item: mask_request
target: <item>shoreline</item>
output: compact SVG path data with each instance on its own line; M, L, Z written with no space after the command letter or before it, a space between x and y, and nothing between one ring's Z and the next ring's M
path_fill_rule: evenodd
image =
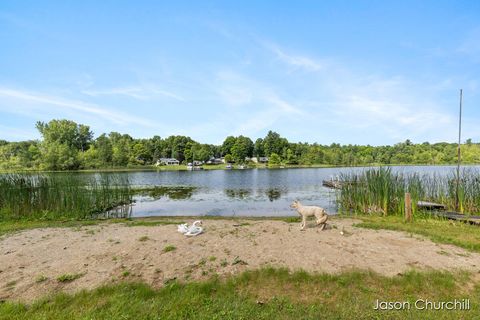
M331 168L369 168L392 167L440 167L457 166L456 162L451 164L375 164L351 166L320 165L280 165L270 166L266 165L258 166L253 166L242 169L232 168L234 169L226 169L224 165L204 165L201 171L220 170L230 171L232 170L239 171L255 169L279 170L284 169L308 169ZM138 172L173 171L189 171L186 165L177 165L175 166L147 166L133 167L111 168L88 169L70 170L50 170L26 169L0 170L0 174L17 173L104 173L127 172ZM461 167L469 167L480 166L480 163L470 163L466 164L462 164Z
M279 219L233 219L217 218L203 220L204 233L196 237L188 238L177 232L177 224L184 222L192 223L193 219L141 219L119 223L100 222L93 225L80 225L64 228L57 226L24 230L0 237L0 251L9 257L0 261L0 283L12 283L0 288L0 295L3 299L31 301L49 292L54 293L60 291L73 293L83 289L93 289L110 282L124 280L141 281L154 287L161 287L172 278L181 281L207 280L212 275L225 276L237 274L247 270L256 270L263 267L283 268L330 274L338 274L351 269L369 270L384 276L394 276L412 269L461 270L476 272L480 263L480 254L449 244L438 244L424 237L413 237L406 232L362 228L356 226L362 219L348 218L332 218L326 230L320 231L311 220L306 231L300 231L300 224ZM58 280L67 275L74 275L74 280L63 283ZM36 284L38 277L46 280Z

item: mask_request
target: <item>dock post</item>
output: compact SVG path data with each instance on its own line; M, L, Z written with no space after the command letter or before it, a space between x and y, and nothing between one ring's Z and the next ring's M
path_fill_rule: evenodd
M407 222L411 222L412 220L412 209L411 196L409 192L405 193L405 219Z

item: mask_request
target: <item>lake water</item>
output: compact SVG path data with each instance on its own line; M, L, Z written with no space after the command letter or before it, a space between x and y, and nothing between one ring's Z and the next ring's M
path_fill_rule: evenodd
M307 205L316 205L326 208L329 213L336 213L336 191L327 188L322 186L322 181L338 176L343 173L358 172L368 168L297 168L293 169L261 169L227 170L183 171L158 171L126 172L121 174L128 175L130 183L136 186L165 186L164 190L154 197L148 196L135 196L136 203L130 208L132 217L189 215L200 216L204 215L213 216L285 216L296 215L295 211L288 206L296 199ZM415 172L422 174L453 174L455 166L392 166L392 170L406 173ZM177 186L183 187L178 191Z

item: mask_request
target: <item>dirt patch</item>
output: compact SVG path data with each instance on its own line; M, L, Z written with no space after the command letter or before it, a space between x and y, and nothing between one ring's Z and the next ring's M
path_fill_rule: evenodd
M14 234L0 239L0 299L31 301L46 294L59 291L73 292L83 289L91 289L103 284L124 280L143 281L158 288L175 279L182 281L207 278L214 274L227 275L264 266L286 267L293 270L302 269L311 272L323 272L334 273L353 268L369 269L384 275L395 275L412 268L430 268L448 270L461 269L473 271L480 271L480 255L454 246L436 244L422 237L414 237L402 232L356 228L352 226L355 221L350 219L334 219L324 232L312 227L300 232L299 223L292 224L281 221L267 220L256 221L204 220L205 233L197 237L188 238L177 232L175 225L164 225L149 227L141 226L131 227L120 224L106 224L73 229L63 228L33 229ZM71 277L75 279L71 281L58 280Z

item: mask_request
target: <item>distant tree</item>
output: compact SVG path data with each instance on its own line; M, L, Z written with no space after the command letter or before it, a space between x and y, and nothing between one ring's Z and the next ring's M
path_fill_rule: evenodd
M279 155L275 153L272 153L270 156L268 161L269 165L277 165L281 163L281 159Z
M236 141L236 138L232 136L228 136L224 141L221 148L222 154L222 155L231 154L232 154L232 148L234 145Z
M201 144L196 152L196 159L198 159L200 161L208 161L214 154L210 146L205 144Z
M250 138L242 136L240 136L235 139L235 143L234 144L231 148L231 154L236 162L241 163L245 162L245 158L247 157L251 157L253 152L253 148L254 148L252 140Z
M145 144L141 141L138 141L133 144L131 155L130 163L146 164L148 160L148 150Z
M43 138L41 145L41 149L43 164L46 169L61 170L66 170L77 169L80 164L78 151L86 151L92 139L93 135L88 126L82 125L69 120L52 120L47 123L41 122L37 122L36 126Z
M263 144L264 152L266 155L270 155L275 152L278 156L279 155L283 153L283 149L288 146L288 142L285 138L281 138L279 134L275 132L271 131L268 131L267 135L263 140Z
M409 140L390 146L380 146L342 145L335 143L328 145L321 145L317 143L292 143L275 132L271 131L263 138L256 139L254 144L250 138L243 136L228 136L221 145L201 144L185 136L171 136L165 139L158 136L148 139L134 139L130 135L114 132L102 134L93 141L93 134L88 126L68 120L52 120L47 123L38 121L36 126L42 136L42 141L31 141L9 142L0 139L0 169L23 169L27 168L61 170L69 170L83 168L99 168L111 166L123 167L132 164L148 165L154 163L161 157L173 157L182 162L193 159L205 161L213 156L217 157L226 156L227 161L243 162L247 156L270 156L270 164L286 163L291 164L366 165L374 163L381 164L446 164L455 163L457 158L457 144L444 142L431 144L427 142L416 144ZM480 163L480 144L472 142L472 139L467 139L462 147L462 162L476 164Z
M225 162L226 163L232 163L233 161L233 157L229 154L227 154L227 156L226 154L224 158Z
M66 145L81 151L85 151L92 140L93 134L88 126L78 124L73 121L63 119L61 120L52 120L47 123L41 122L37 122L36 126L46 143L55 142Z
M261 157L265 156L265 154L263 144L264 142L262 138L259 138L255 141L254 146L253 155L256 157Z
M112 164L113 151L112 144L110 140L106 135L107 134L101 134L95 141L95 148L100 165L104 167L108 166Z

